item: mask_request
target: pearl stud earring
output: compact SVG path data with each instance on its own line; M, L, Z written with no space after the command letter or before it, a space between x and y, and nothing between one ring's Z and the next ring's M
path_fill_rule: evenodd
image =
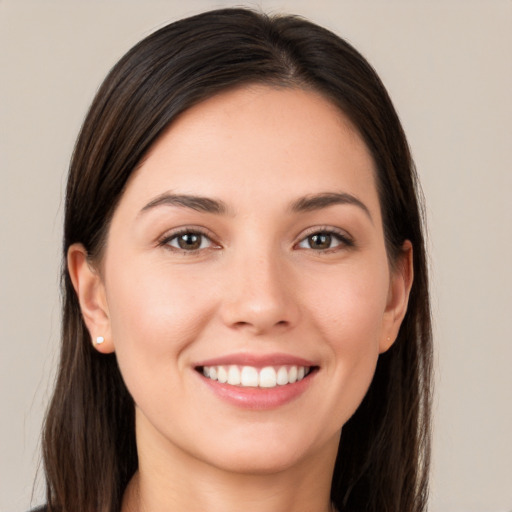
M103 336L98 336L96 339L96 345L100 345L101 344L105 341Z

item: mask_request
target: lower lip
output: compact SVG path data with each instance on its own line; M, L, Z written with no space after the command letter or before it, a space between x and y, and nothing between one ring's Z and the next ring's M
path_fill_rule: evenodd
M292 384L288 384L271 388L248 387L236 386L223 383L207 378L196 372L205 384L218 396L223 400L231 404L241 408L256 410L264 410L273 409L282 406L295 400L305 392L311 383L317 371L313 371L303 378L303 379Z

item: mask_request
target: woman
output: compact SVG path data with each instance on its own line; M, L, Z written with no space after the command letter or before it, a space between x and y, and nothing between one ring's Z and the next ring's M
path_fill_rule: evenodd
M427 273L414 170L405 137L388 95L374 71L350 45L326 30L296 17L269 17L240 8L205 13L164 27L138 44L114 67L97 94L78 139L69 174L65 212L63 344L57 384L46 422L43 442L49 510L90 512L174 510L419 511L426 508L429 447L431 344Z

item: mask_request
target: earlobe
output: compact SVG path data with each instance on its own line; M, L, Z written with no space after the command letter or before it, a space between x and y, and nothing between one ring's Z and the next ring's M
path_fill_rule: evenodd
M390 285L387 302L381 339L379 349L380 353L386 352L392 345L396 339L402 322L407 311L409 297L414 277L413 260L413 248L410 241L406 240L403 245L401 252L391 272Z
M104 285L103 281L98 271L92 267L88 259L87 252L82 244L74 244L69 247L67 255L67 262L69 275L78 298L82 314L93 343L95 347L99 352L106 353L110 353L114 351L111 333L110 320Z

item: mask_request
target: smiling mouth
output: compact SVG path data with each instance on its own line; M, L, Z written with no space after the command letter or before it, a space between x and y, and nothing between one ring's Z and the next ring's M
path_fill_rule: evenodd
M282 366L267 366L260 368L249 366L227 365L213 365L211 366L200 366L195 369L208 379L224 384L240 387L265 388L266 389L293 384L302 380L314 371L318 367L290 365Z

